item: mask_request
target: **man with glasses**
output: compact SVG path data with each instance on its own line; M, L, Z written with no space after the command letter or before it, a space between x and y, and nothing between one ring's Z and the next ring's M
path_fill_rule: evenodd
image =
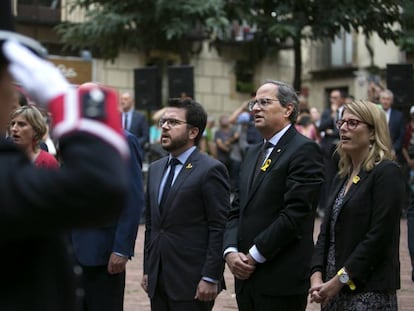
M323 180L323 172L321 151L317 144L297 132L294 125L298 112L298 98L293 88L286 84L278 81L267 81L257 91L256 99L249 103L249 109L254 112L255 126L265 139L264 143L250 147L241 166L240 178L241 183L232 205L224 239L224 257L231 271L235 277L236 295L239 311L305 310L307 303L307 293L309 286L310 261L313 247L313 234L314 216L319 197L319 193Z
M162 131L161 144L164 149L169 152L168 156L154 162L150 165L148 173L146 204L146 223L144 261L144 273L141 284L151 299L151 311L207 311L212 309L215 299L222 287L224 264L221 252L226 221L230 203L230 191L228 174L224 164L199 151L197 147L206 125L207 115L200 104L191 99L172 99L159 122Z

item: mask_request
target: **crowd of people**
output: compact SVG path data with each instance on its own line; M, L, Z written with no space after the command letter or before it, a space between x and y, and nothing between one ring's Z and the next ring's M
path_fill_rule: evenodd
M381 90L377 103L366 100L358 100L338 89L330 90L328 108L321 113L285 82L266 80L250 98L229 115L220 116L217 124L198 101L187 97L169 100L168 105L148 118L134 109L134 99L128 91L119 95L115 90L95 83L71 86L54 66L42 58L43 54L39 44L12 32L8 1L3 1L1 22L9 22L7 31L0 31L0 75L1 125L4 130L0 143L2 188L2 235L0 243L7 254L2 260L6 269L0 294L0 310L47 310L123 311L126 265L133 256L140 219L144 209L145 229L142 287L149 296L152 311L212 311L216 297L226 287L223 274L226 265L234 277L238 309L242 311L305 310L308 302L321 303L321 310L398 310L396 291L400 288L399 248L400 216L408 214L409 248L414 266L414 200L414 105L410 111L411 120L405 125L402 113L392 107L394 94L389 90ZM318 210L323 219L316 245L313 240L314 222ZM148 172L142 176L143 160L150 162ZM24 263L29 253L30 264Z

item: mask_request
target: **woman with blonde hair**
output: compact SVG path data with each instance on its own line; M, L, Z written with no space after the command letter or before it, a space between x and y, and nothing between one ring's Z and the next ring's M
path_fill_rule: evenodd
M340 157L338 173L331 187L330 196L327 201L326 212L315 249L312 261L311 287L309 291L312 302L322 303L322 310L398 310L396 290L400 288L399 244L400 226L400 215L405 199L404 177L400 169L394 161L391 151L391 142L385 113L373 103L366 101L355 101L346 105L342 117L336 124L340 132L340 141L336 150Z
M40 148L40 143L43 137L47 132L47 124L41 112L33 105L26 105L18 108L12 112L9 128L9 134L15 144L22 148L31 161L37 166L51 168L58 168L59 166L57 161L54 156L45 151Z

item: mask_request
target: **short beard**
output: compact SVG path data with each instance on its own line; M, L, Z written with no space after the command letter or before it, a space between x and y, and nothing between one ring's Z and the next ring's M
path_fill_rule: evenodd
M173 141L170 137L170 143L167 145L162 144L163 149L169 152L171 152L180 149L184 146L188 144L188 140L189 140L187 136L183 136L179 137L176 137Z

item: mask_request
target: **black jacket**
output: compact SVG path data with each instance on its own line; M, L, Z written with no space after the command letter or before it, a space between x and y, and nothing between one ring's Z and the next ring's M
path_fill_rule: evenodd
M76 296L76 274L73 268L73 262L65 238L65 231L71 228L104 223L117 217L123 204L127 186L127 176L123 161L117 151L102 141L83 133L75 133L62 138L60 145L64 164L60 170L48 170L34 167L23 153L7 140L0 140L0 183L1 187L0 228L0 245L2 253L0 260L2 271L0 294L0 310L38 310L46 311L75 310L77 301Z
M400 216L405 200L405 182L399 167L394 163L388 160L381 163L369 172L362 171L359 175L359 180L355 180L345 196L342 207L335 226L335 251L336 271L344 266L356 285L356 292L375 291L394 291L400 287L399 243L400 227ZM345 181L337 177L333 183L326 213L314 252L312 264L312 272L319 271L324 272L326 265L327 256L329 245L330 228L329 223L333 203ZM349 290L345 286L343 290Z
M250 188L256 166L260 145L253 146L248 151L245 159L242 164L240 175L240 189L232 205L224 240L224 251L229 247L236 247L240 252L247 253L254 244L260 253L266 258L266 262L257 264L254 272L250 278L244 281L236 279L236 293L240 293L245 283L250 282L259 293L279 296L307 294L309 286L310 263L313 246L314 215L319 198L319 194L323 179L323 171L321 151L317 144L298 133L292 125L281 138L269 156L270 164L265 170L261 171Z

